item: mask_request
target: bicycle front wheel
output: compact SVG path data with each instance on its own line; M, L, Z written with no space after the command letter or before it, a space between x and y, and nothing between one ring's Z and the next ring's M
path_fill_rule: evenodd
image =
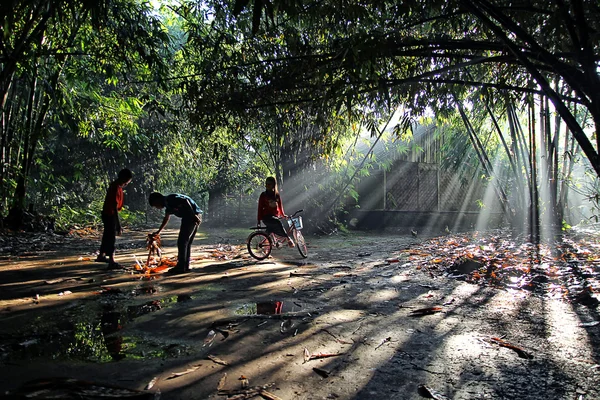
M304 238L303 235L300 230L295 230L294 233L297 248L300 254L303 258L307 258L308 252L307 246Z
M262 232L254 232L248 237L247 246L248 251L250 255L254 258L258 260L262 260L266 258L271 254L272 248L272 242L270 238L266 233Z

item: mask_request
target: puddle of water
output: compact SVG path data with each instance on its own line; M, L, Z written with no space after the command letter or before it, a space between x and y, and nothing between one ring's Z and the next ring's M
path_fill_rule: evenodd
M252 303L248 303L237 306L234 311L235 315L243 316L250 315L275 315L303 311L304 307L301 303L292 300L271 301Z
M134 289L133 289L132 293L134 296L149 295L150 295L163 292L164 290L162 286L154 283L155 282L145 282L145 283Z
M104 363L129 358L140 359L162 357L176 357L188 351L187 347L176 344L161 343L144 338L133 336L124 336L121 332L124 326L139 317L162 309L182 300L176 295L136 305L124 305L113 302L98 303L98 302L80 304L63 311L60 316L50 314L38 317L26 331L20 332L1 338L0 362L14 362L37 358L62 359L74 359Z

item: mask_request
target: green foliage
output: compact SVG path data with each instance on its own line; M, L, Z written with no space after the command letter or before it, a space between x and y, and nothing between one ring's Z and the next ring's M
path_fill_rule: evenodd
M140 121L151 108L147 107L151 100L155 101L158 85L149 83L141 88L131 82L157 78L167 72L169 36L147 3L131 0L116 0L107 2L13 2L11 13L3 14L1 44L3 64L0 74L0 97L7 100L0 106L7 118L2 130L3 158L0 162L0 190L3 200L13 196L15 207L23 207L28 201L44 212L56 211L61 224L66 218L93 223L84 207L96 196L94 184L122 168L128 158L146 151L150 144Z
M56 206L53 213L56 217L55 223L58 230L67 230L73 226L84 227L99 227L102 223L99 210L101 210L102 204L101 202L97 202L89 207L73 207L66 203Z
M131 211L125 210L123 219L134 224L147 208L146 199L151 190L184 192L202 200L228 193L247 193L262 185L263 176L275 174L288 192L295 188L307 195L316 213L358 197L354 185L377 168L390 169L394 160L426 150L411 131L419 119L424 126L435 120L441 147L438 161L467 181L481 173L481 163L455 107L463 105L483 150L500 168L510 168L513 154L503 150L487 106L505 129L507 104L525 104L542 83L536 72L552 83L567 101L592 107L597 101L596 64L588 62L597 52L597 37L581 41L571 36L574 32L597 31L598 6L590 0L576 4L529 1L516 6L499 2L428 1L347 3L344 7L329 0L306 4L296 1L215 1L169 3L155 9L148 3L132 0L111 0L107 2L53 2L12 1L12 10L1 16L2 69L0 73L0 98L8 99L1 109L10 117L3 129L0 180L4 214L11 196L24 205L23 194L42 211L54 210L63 225L98 223L91 213L120 168L128 165L136 174L126 197ZM402 103L403 115L382 138L384 150L368 154L366 150L354 151L362 127L370 138L380 137L380 121ZM599 116L585 117L570 104L568 109L581 127L597 125ZM502 183L509 188L521 169ZM585 135L577 143L586 145ZM584 24L575 29L574 20Z
M119 216L121 223L122 227L132 227L139 226L143 225L146 219L146 213L139 211L131 211L128 207L124 206L122 210L119 212Z
M67 230L73 227L89 227L98 228L102 226L101 213L102 205L102 201L98 200L87 206L77 206L73 207L66 203L56 206L52 214L56 216L55 224L57 229L62 230ZM119 213L119 217L122 227L141 226L144 222L146 217L145 213L138 211L131 211L125 206Z
M66 350L66 355L70 357L86 360L93 359L99 362L107 362L113 360L106 347L101 327L101 323L93 321L85 322L76 322L74 325L74 339L73 341Z

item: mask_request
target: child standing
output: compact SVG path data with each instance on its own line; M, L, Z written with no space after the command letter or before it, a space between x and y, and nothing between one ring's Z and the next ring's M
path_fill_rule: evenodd
M120 171L116 180L111 182L107 191L103 205L102 214L101 213L104 229L99 254L96 260L98 262L108 262L108 269L120 268L120 265L115 261L114 257L116 240L116 236L122 234L122 228L119 220L118 213L122 208L124 203L124 197L123 188L132 181L132 173L130 170L125 168Z

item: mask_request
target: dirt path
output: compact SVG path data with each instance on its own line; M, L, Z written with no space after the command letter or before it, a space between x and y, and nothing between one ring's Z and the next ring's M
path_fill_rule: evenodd
M0 393L14 390L37 378L66 377L136 390L165 399L226 399L248 381L249 387L264 386L263 398L300 399L420 399L429 394L454 399L600 399L600 329L597 305L573 304L547 290L544 294L478 285L448 278L442 271L422 268L406 249L420 249L424 239L389 235L340 235L322 238L309 237L309 259L303 260L295 249L281 249L263 263L250 260L244 247L245 231L205 232L194 243L192 271L184 275L147 277L132 271L105 271L103 265L87 261L97 246L96 238L53 244L39 250L29 245L19 254L0 258L0 361L3 372L0 378ZM133 266L134 256L145 257L143 233L130 232L119 240L119 262ZM168 231L163 240L168 257L176 254L174 231ZM63 382L60 391L72 393L82 388ZM415 310L439 306L425 315L415 316ZM151 389L143 391L156 376Z

